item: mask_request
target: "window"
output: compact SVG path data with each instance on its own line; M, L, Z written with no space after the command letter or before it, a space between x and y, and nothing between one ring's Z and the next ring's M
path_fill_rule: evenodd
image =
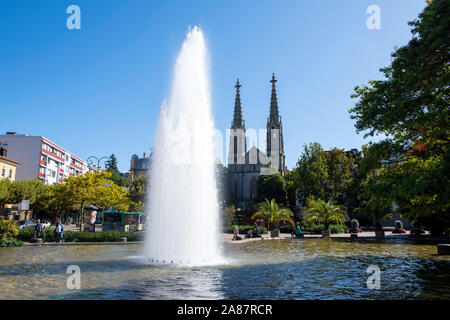
M1 175L3 177L5 177L6 173L6 169L4 165L2 168Z
M9 176L8 174L10 180L11 178L12 180L13 169L10 168L9 171Z

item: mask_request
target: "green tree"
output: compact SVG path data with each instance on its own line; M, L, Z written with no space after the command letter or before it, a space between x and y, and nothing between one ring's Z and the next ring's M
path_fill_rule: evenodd
M116 171L114 172L119 172L117 164L117 159L115 155L113 154L112 153L107 161L106 159L105 166L105 170L109 172Z
M2 216L5 205L11 202L10 187L11 189L11 181L7 178L3 179L0 179L0 216L1 214Z
M11 184L9 192L10 192L10 199L11 203L15 203L15 204L19 203L23 200L30 200L30 210L35 209L39 209L41 205L40 201L40 197L46 187L44 183L38 179L30 179L28 180L23 180L13 181Z
M323 223L325 230L329 229L330 224L344 224L347 218L345 210L343 206L333 204L331 201L325 202L324 200L318 199L317 200L313 197L309 197L307 201L306 213L305 217L308 222L313 223Z
M229 178L228 171L228 169L220 163L217 163L216 166L215 170L217 190L219 206L222 208L226 207L228 205L232 202L232 197Z
M325 157L327 172L328 177L325 189L326 195L325 199L334 201L343 202L345 193L351 182L352 178L352 174L354 159L350 157L348 157L343 149L333 148L333 149L325 153Z
M286 191L289 207L290 209L294 211L296 205L297 189L297 184L298 186L297 179L297 173L295 167L292 171L286 172L283 178L284 178L286 185Z
M73 195L69 187L65 182L61 184L53 185L46 186L38 199L40 204L39 208L44 210L61 214L76 210Z
M276 174L268 175L263 175L259 176L257 182L256 186L257 190L257 202L261 202L268 198L274 198L277 203L287 204L286 184L283 178L279 172L274 173Z
M236 207L233 205L227 207L223 210L222 223L224 227L230 227L233 223L235 219Z
M315 142L304 146L304 150L297 163L296 171L297 177L297 185L300 193L301 193L303 204L310 195L318 198L325 198L325 188L328 178L325 153L322 147L319 143Z
M450 2L445 0L433 0L423 11L415 21L411 22L413 38L405 45L396 50L392 55L392 65L379 70L386 76L384 80L373 80L361 87L356 87L353 95L358 101L350 111L352 119L356 120L355 126L358 132L365 132L365 137L383 134L387 137L379 142L369 144L368 150L370 160L367 164L369 168L376 171L366 184L365 189L378 199L373 205L387 207L389 202L395 201L403 215L413 220L425 219L439 221L436 225L441 226L441 231L450 226L450 214L449 153L450 130L449 85L450 38L448 36L450 28Z
M270 201L266 199L264 202L258 203L256 207L258 211L252 216L252 219L255 219L259 217L263 217L266 221L267 229L269 230L278 222L288 222L293 226L295 225L293 219L293 214L291 210L287 208L280 208L274 198Z
M73 200L74 206L80 210L82 219L84 214L84 207L91 204L103 209L112 208L121 211L127 210L129 206L129 200L128 193L126 189L117 185L111 180L111 173L105 171L98 173L91 173L89 172L75 177L71 176L64 180L65 184L67 185L67 189L64 189Z
M111 173L110 180L114 181L115 184L119 186L128 186L129 184L129 178L125 175L123 175L119 172L117 164L117 160L116 155L112 154L109 158L105 163L105 168L107 172Z
M147 197L148 179L147 175L134 178L132 182L130 183L129 192L130 204L129 211L133 212L138 211L143 212L146 208Z

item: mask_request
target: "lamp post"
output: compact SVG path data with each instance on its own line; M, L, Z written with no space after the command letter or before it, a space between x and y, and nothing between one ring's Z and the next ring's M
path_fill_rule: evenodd
M105 156L99 158L95 156L90 156L87 160L90 166L94 166L96 160L96 164L97 162L96 168L100 169L100 162L103 160L105 160L109 158Z

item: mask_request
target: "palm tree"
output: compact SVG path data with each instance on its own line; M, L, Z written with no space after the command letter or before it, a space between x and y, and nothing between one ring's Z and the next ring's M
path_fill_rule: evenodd
M328 230L330 224L333 223L340 224L344 224L347 218L345 210L343 206L333 204L331 201L325 202L324 200L311 198L307 200L306 219L310 222L324 223L325 230Z
M271 226L278 222L287 222L294 226L294 222L292 218L294 216L291 210L287 208L280 208L274 198L270 202L266 198L265 201L257 204L256 207L259 210L252 216L252 220L258 217L264 217L267 223L267 228L269 231Z

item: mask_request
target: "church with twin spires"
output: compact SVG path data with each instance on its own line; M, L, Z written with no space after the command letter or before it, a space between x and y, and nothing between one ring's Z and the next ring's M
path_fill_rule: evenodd
M240 95L240 90L241 86L238 79L235 86L236 90L236 94L233 119L230 130L228 161L228 171L231 190L235 204L239 207L244 207L254 204L257 195L256 190L258 176L277 173L278 172L283 175L286 171L282 126L282 120L279 111L276 89L276 80L274 75L272 75L271 86L270 111L267 121L266 132L266 151L261 151L254 145L247 151L247 138L245 124L243 117Z

